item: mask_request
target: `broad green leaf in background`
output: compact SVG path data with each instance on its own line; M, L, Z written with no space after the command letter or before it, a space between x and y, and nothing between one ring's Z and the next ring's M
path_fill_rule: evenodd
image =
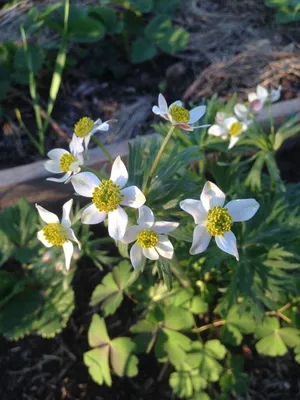
M174 372L170 375L169 382L174 394L180 398L197 399L206 400L210 398L206 393L201 391L201 390L206 388L207 382L199 373L198 369L194 369L190 371L182 371ZM193 397L197 395L199 397Z
M100 308L102 309L105 316L113 314L119 306L123 300L123 293L127 283L130 277L132 272L132 268L129 262L124 259L119 265L113 268L112 272L108 273L103 279L101 284L97 285L93 292L90 302L91 307L101 303Z
M131 55L131 59L133 63L141 63L145 61L151 60L157 53L157 51L153 45L147 39L143 38L137 38L132 44Z

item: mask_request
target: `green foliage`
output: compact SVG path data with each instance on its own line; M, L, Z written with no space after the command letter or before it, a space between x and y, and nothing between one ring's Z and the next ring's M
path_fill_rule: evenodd
M300 4L299 0L265 0L265 5L276 10L275 15L275 21L278 23L288 23L295 22L300 20Z
M107 332L105 321L96 314L94 313L88 334L88 338L89 344L93 349L84 353L84 362L89 369L89 372L94 381L100 385L104 383L110 387L112 384L112 379L110 370L110 366L116 375L121 377L125 376L132 377L138 373L137 363L138 365L138 359L133 353L135 349L135 344L130 338L124 337L119 337L114 339L110 339Z
M112 272L107 274L103 279L101 284L97 285L92 295L90 303L91 307L101 303L101 310L103 310L104 316L107 316L113 314L119 306L123 300L123 293L126 288L126 285L131 275L132 267L128 261L122 261L119 265L113 268Z
M256 344L256 348L258 352L263 355L272 356L282 356L286 354L288 350L288 346L293 348L299 345L300 341L299 335L300 331L294 328L280 328L279 322L277 318L265 318L262 324L257 327L255 333L256 338L260 339Z

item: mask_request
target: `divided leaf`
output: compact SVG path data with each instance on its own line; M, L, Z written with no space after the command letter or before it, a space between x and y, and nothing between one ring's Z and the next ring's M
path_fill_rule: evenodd
M132 266L125 260L124 260L109 273L103 278L102 283L95 288L90 301L90 305L94 306L101 303L100 307L103 311L105 317L106 316L113 314L123 301L123 293L126 287L126 285L131 275Z
M259 354L270 356L282 356L286 354L288 350L288 347L296 347L300 343L300 339L299 337L300 331L294 328L280 328L279 321L275 318L266 318L261 325L256 328L255 335L259 340L256 344L256 348Z

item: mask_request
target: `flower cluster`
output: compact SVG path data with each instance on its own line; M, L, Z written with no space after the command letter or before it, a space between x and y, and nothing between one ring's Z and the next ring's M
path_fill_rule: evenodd
M128 244L134 242L130 251L130 258L134 268L140 268L146 259L157 260L161 257L168 259L172 259L174 251L173 245L166 235L178 227L180 223L172 221L156 221L152 210L145 205L146 197L138 186L126 186L128 181L128 172L125 165L119 155L113 162L110 175L107 179L100 179L95 173L87 171L80 172L84 167L84 155L87 151L90 138L98 130L103 131L108 130L112 120L102 123L101 119L94 122L89 118L84 117L75 125L73 137L70 146L70 152L64 149L53 149L48 154L50 160L45 163L45 168L52 173L64 173L62 178L47 178L53 181L66 183L70 181L76 193L92 200L81 212L81 223L86 224L99 224L107 219L109 236L116 240ZM237 200L231 201L224 206L225 195L213 182L207 182L203 189L199 200L187 199L180 202L181 209L193 216L196 226L194 230L190 254L195 255L205 251L213 235L218 247L228 253L239 259L235 236L231 230L233 222L245 221L253 217L260 205L253 199ZM38 232L38 238L46 247L57 246L62 246L65 254L66 268L69 268L73 250L72 241L77 243L80 249L80 244L72 230L69 216L73 200L69 200L63 207L63 214L61 223L56 215L36 204L38 211L46 226ZM154 113L169 121L171 125L189 131L200 127L193 125L205 114L206 106L200 106L189 111L183 107L182 102L177 101L169 106L161 93L158 98L158 106L153 107ZM231 136L234 140L246 129L249 122L245 118L229 117L222 113L217 113L218 125L213 125L208 133L223 137ZM124 208L128 207L138 210L138 217L135 225L128 226L128 216ZM232 147L235 142L230 142Z
M235 104L232 116L223 112L218 112L215 119L215 123L208 130L208 134L219 137L225 140L229 139L229 143L228 150L235 146L243 134L253 122L255 115L260 112L266 103L271 103L276 101L280 98L281 88L270 92L262 86L258 84L256 91L248 94L248 102L244 104L240 103Z

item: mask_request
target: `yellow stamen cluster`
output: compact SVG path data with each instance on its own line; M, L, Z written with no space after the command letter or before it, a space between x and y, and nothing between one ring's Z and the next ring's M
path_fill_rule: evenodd
M64 154L60 159L60 168L62 172L68 172L71 164L76 161L76 157L75 157L71 154Z
M206 224L207 232L213 235L223 236L225 232L229 232L231 228L233 223L232 218L228 211L228 209L223 207L217 206L215 206L208 211L208 215L206 220Z
M150 229L143 229L137 236L137 242L141 247L146 248L151 248L157 245L159 240L157 233L156 233Z
M182 107L175 104L171 106L169 112L172 118L172 121L176 123L186 123L189 121L190 117L190 112L186 109Z
M87 117L83 117L75 124L74 128L74 132L78 137L83 138L87 136L90 133L94 126L94 122L91 118Z
M235 136L241 133L242 129L242 124L239 122L234 122L231 126L229 130L230 137L231 136Z
M114 183L110 180L102 180L102 183L97 187L95 189L93 193L92 200L95 205L99 211L107 213L116 210L122 201L124 196L121 192L120 185Z
M48 242L55 246L60 246L64 244L67 240L67 234L66 230L62 224L58 223L51 223L46 225L43 229L44 236Z

